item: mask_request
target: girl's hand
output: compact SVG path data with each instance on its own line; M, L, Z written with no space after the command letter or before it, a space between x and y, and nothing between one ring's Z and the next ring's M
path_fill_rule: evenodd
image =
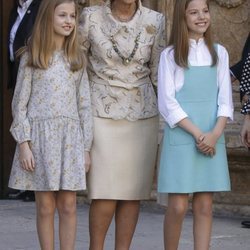
M209 156L213 157L215 154L216 153L215 148L213 148L206 146L201 146L197 144L197 147L200 152L207 156Z
M35 163L33 154L27 141L20 144L19 145L19 159L21 163L23 169L27 171L34 171L35 167Z
M204 134L202 140L200 140L197 144L198 149L203 153L212 157L216 153L215 148L216 143L218 139L218 138L213 132L209 132L209 133Z
M91 165L90 152L86 151L84 152L85 166L85 172L87 173L89 170Z

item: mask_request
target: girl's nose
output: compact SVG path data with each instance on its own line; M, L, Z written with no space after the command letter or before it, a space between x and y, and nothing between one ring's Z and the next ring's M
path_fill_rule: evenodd
M199 12L199 18L202 19L205 17L204 13L203 12Z
M71 23L71 17L69 16L66 17L66 22L69 23Z

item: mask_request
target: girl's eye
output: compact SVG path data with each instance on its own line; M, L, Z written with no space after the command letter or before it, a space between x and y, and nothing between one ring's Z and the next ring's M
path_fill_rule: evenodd
M194 15L198 12L195 11L190 12L191 15Z

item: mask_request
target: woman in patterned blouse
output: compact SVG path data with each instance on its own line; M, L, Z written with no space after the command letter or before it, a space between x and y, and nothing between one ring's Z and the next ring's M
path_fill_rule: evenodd
M105 236L114 215L116 228L115 249L129 249L138 218L140 200L149 199L152 185L157 150L158 116L157 102L154 87L157 83L157 72L160 53L164 47L164 15L143 7L140 0L109 0L101 6L95 6L84 9L80 18L80 32L82 36L82 43L86 49L89 61L88 70L94 118L94 139L91 151L91 160L92 164L88 177L88 191L89 197L92 201L90 209L90 250L102 250L104 246Z

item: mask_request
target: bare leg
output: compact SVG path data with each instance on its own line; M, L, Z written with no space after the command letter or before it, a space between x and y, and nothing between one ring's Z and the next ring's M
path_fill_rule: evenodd
M72 191L58 191L56 195L56 203L58 211L59 217L59 229L60 249L63 250L75 250L76 226L77 217L76 212L76 192Z
M165 216L164 225L164 242L165 250L177 250L178 248L179 240L183 221L188 208L188 194L169 194L168 201L168 205Z
M115 249L116 250L129 250L135 230L138 219L140 206L140 201L118 201L115 217L116 225Z
M54 192L49 191L47 192L38 191L34 193L36 194L35 195L37 214L37 229L41 250L53 250L54 248L54 222L55 206L56 208L55 201L55 196Z
M213 193L195 193L193 199L193 203L194 225L194 249L197 250L208 250L211 236L212 222L212 211Z
M89 213L89 221L90 243L90 250L103 250L104 248L104 243L106 235L107 232L110 225L116 209L117 201L115 200L92 200Z

